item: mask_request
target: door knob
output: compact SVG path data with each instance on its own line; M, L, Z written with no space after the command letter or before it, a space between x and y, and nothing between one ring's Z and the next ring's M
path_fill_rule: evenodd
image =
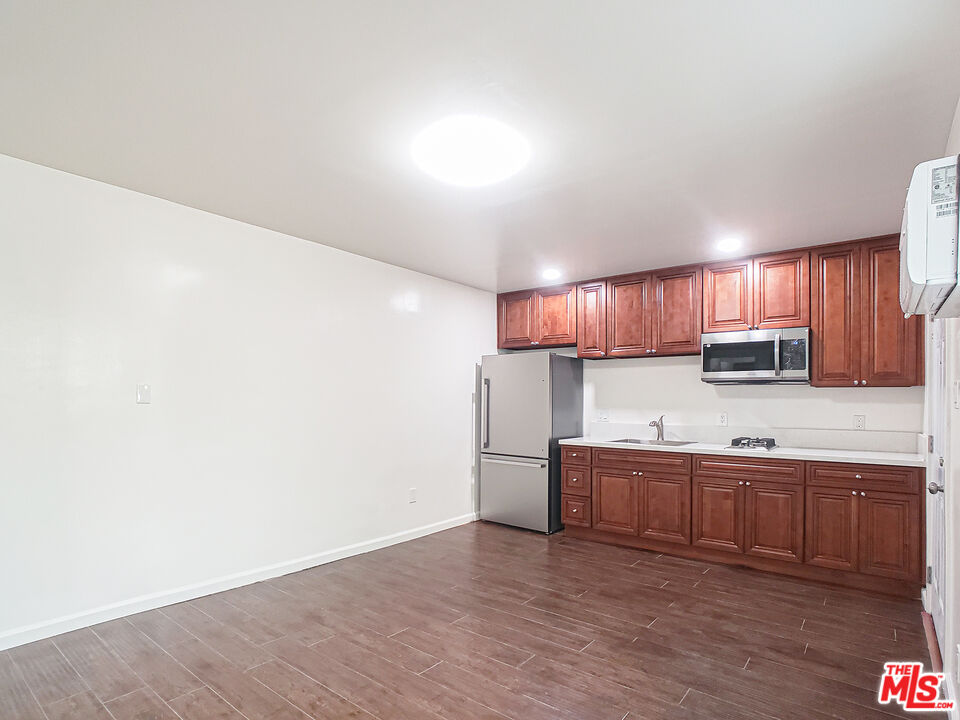
M935 482L931 481L927 487L929 493L933 495L944 492L944 486Z

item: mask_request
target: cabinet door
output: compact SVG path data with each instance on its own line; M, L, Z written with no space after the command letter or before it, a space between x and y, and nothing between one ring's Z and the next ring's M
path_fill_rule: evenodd
M861 314L860 293L860 246L856 243L818 249L812 253L811 338L811 384L815 386L852 386L860 379Z
M758 328L805 327L810 325L810 252L783 253L755 258L753 283L754 305L753 325Z
M604 357L607 349L606 334L607 327L606 318L606 280L580 284L578 290L577 313L577 357L596 358Z
M745 554L792 562L801 562L803 557L803 518L804 494L803 485L778 483L747 481L751 484L745 486Z
M893 578L911 580L919 578L920 554L920 516L919 497L914 494L881 493L865 491L859 498L859 572Z
M650 354L652 335L649 325L648 306L650 291L650 276L646 274L621 277L607 281L607 331L608 357L630 357Z
M721 263L704 266L703 273L703 332L736 331L751 329L753 314L752 309L753 299L751 289L752 261L748 259L729 263Z
M692 544L701 547L739 553L743 553L743 493L738 481L730 479L699 477L693 477L693 497Z
M577 342L576 332L577 324L576 301L577 290L575 285L562 285L543 289L537 291L537 303L538 337L534 339L542 346L572 345Z
M691 521L691 481L689 477L665 475L645 471L640 478L640 518L639 535L644 538L687 545L690 545Z
M653 334L652 348L659 354L696 354L700 352L700 344L702 309L701 266L659 272L653 276L652 283L655 301L651 304L651 322Z
M905 318L899 304L899 258L898 237L864 242L861 257L862 342L860 384L872 386L911 386L920 382L919 335L922 331L922 317Z
M628 470L616 470L594 469L592 479L592 525L594 529L623 534L636 535L638 530L638 484L637 475Z
M857 571L858 538L857 527L857 492L849 489L827 489L808 487L806 491L806 502L805 563L835 569L851 571Z
M532 290L498 295L498 348L520 348L529 347L534 344L537 339L536 316L536 293Z

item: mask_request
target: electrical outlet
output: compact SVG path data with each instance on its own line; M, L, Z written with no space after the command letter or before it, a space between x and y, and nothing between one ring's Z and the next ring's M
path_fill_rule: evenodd
M722 427L728 427L728 416L727 412L721 412L718 416L718 425Z
M408 502L413 503L417 502L417 488L410 488L408 496Z
M859 430L865 430L865 415L853 415L854 423L854 429Z
M598 422L609 422L609 410L598 410Z

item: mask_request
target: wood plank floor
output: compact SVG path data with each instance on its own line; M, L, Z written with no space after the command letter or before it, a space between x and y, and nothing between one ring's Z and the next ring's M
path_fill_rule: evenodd
M23 720L190 720L383 719L610 720L637 719L734 720L777 718L788 720L884 720L905 713L874 703L883 660L927 660L918 602L887 598L724 566L475 523L396 546L261 583L91 627L0 653L0 718Z

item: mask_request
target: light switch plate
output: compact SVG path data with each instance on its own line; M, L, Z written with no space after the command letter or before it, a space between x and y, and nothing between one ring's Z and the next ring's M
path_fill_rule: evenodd
M417 502L417 495L416 497L417 489L415 488L409 488L408 503L413 503Z
M150 404L152 400L151 386L147 384L139 384L137 387L137 404Z

